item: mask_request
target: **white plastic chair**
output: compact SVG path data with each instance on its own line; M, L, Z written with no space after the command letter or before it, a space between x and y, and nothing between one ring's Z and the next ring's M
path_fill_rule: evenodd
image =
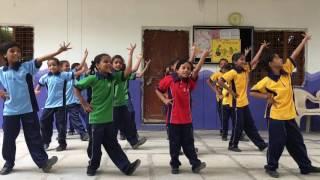
M320 92L317 93L317 97L314 96L308 92L302 89L296 88L294 88L295 102L295 104L298 114L297 118L296 116L296 121L299 126L300 126L301 119L303 116L307 116L306 123L306 131L307 133L310 132L311 122L311 116L314 116L319 115L320 117L320 108L316 108L308 109L306 106L306 101L309 100L312 102L320 105Z

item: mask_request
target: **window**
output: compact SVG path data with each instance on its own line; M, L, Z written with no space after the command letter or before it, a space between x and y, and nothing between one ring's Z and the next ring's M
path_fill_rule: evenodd
M259 30L254 32L254 41L253 50L255 55L259 49L261 43L265 40L271 43L270 47L273 51L277 53L284 59L288 58L294 50L299 44L303 38L301 35L304 31L261 31ZM301 86L304 80L305 66L305 54L303 50L298 59L297 65L296 72L293 73L292 77L293 85L297 86ZM250 80L252 86L268 74L260 66L259 64L250 76L251 82Z

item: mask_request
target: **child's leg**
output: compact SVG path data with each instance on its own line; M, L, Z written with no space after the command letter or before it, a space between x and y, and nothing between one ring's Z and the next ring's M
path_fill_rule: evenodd
M238 148L239 141L240 139L244 124L244 109L242 108L237 108L235 109L234 110L234 121L235 121L231 137L229 143L229 148Z
M120 129L121 132L123 132L131 146L132 146L138 143L137 132L135 131L136 129L134 128L135 126L131 120L129 112L127 106L120 106L118 107L114 107L114 115L113 113L114 121L114 125L116 129Z
M81 107L80 104L71 104L70 106L69 104L67 108L69 120L75 129L80 135L81 137L85 136L86 132L85 128L84 127L80 118L80 111Z
M45 145L49 145L51 143L51 139L53 132L53 119L54 109L50 108L51 109L44 108L42 112L42 114L40 119L40 123L41 137L42 135L43 142Z
M247 135L254 144L261 150L262 150L266 147L266 143L265 142L262 138L258 132L258 131L255 124L250 111L249 106L246 106L244 109L244 130ZM240 135L241 137L241 134Z
M15 140L19 134L20 128L20 117L19 115L17 116L3 116L3 140L2 151L3 159L6 161L4 167L11 168L13 168L15 164L16 144Z
M303 137L295 120L293 119L294 120L287 121L286 124L287 141L286 146L289 153L297 163L298 164L300 169L303 170L308 170L312 167L311 162L308 156L306 147L304 143Z
M89 149L88 153L90 159L88 169L95 170L96 170L100 167L101 157L102 156L101 149L101 145L103 142L104 137L104 133L105 125L103 124L97 124L95 125L91 125L91 139L89 144L88 149L90 148L90 151Z
M126 155L123 151L120 145L117 140L117 134L114 127L113 123L107 123L109 124L105 124L103 141L102 143L110 158L113 162L121 171L125 173L128 168L130 164L130 163Z
M190 164L191 164L193 169L201 164L201 162L198 158L195 150L194 141L193 129L192 124L188 124L182 126L180 131L181 133L180 139L183 150L183 151L188 159L189 159Z
M73 125L69 118L67 119L69 126L69 133L72 134L75 132L74 129ZM69 114L68 113L68 115L69 115Z
M58 134L58 142L60 146L65 147L67 146L66 139L66 131L67 127L66 114L66 108L64 107L58 107L60 108L55 108L55 115L56 123Z
M168 124L169 137L169 141L170 153L171 159L170 164L172 168L180 168L178 167L182 164L181 163L179 160L179 155L181 147L181 127L178 125L176 125Z
M231 109L228 105L224 105L226 106L223 106L223 111L222 115L223 119L222 124L223 122L223 132L222 136L226 138L228 136L228 132L229 120L231 116Z
M220 100L216 102L218 103L216 104L217 106L218 117L220 122L220 133L222 136L223 130L223 112L222 101Z
M22 115L22 123L25 139L26 142L30 153L33 160L37 165L40 168L44 167L46 164L48 160L48 156L44 149L40 133L40 127L37 113L35 112L31 112L33 113L29 113Z
M271 171L275 171L278 167L278 162L282 153L284 149L285 143L286 145L287 137L285 127L285 122L282 121L269 119L268 121L269 125L268 131L269 137L269 146L267 152L267 164L264 168Z
M89 116L87 112L86 113L82 107L81 106L79 110L81 119L84 121L86 128L87 132L89 133L90 126L89 123Z

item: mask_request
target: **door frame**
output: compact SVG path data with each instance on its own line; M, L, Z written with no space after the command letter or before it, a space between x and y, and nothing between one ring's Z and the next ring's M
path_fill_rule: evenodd
M193 28L191 25L190 27L184 26L142 26L141 31L141 51L143 54L144 44L144 38L143 40L145 30L154 30L173 31L187 31L189 34L189 43L188 45L190 50L190 46L191 47L193 39L192 40L193 35L192 34ZM144 125L146 124L149 125L161 125L165 123L145 123L144 112L144 84L145 82L144 75L141 79L142 82L141 87L141 102L140 106L141 110L141 118L142 122L140 122Z

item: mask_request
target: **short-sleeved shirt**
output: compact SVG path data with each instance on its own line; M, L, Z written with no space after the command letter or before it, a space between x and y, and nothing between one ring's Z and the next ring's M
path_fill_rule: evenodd
M227 82L232 86L233 91L237 94L237 98L235 99L236 107L243 107L248 105L249 103L247 95L247 90L249 78L250 69L249 65L246 65L244 68L238 69L235 68L223 74L222 79Z
M158 90L163 93L168 93L168 97L169 99L173 99L173 103L169 105L168 104L167 117L167 124L188 124L192 123L191 104L191 91L195 88L196 84L196 80L191 79L193 78L184 79L184 80L179 78L176 73L173 73L173 74L165 76L159 83Z
M6 116L23 114L38 111L38 107L33 88L33 78L32 76L36 74L41 66L42 65L35 60L33 60L22 63L19 68L15 70L8 66L4 66L0 68L0 81L3 86L4 90L9 94L9 98L5 100L4 104L3 115Z
M41 77L39 80L39 85L42 86L46 86L47 88L48 93L47 98L45 104L45 108L52 108L61 107L66 105L66 89L68 81L70 81L74 79L74 73L72 72L59 72L55 74L54 74L50 72Z
M111 74L104 75L97 72L95 75L90 75L76 82L75 87L80 90L91 88L92 90L91 99L91 103L93 111L89 113L89 124L96 124L111 123L113 120L114 88L115 84L123 80L123 72L115 72Z
M275 103L272 105L268 105L266 110L265 117L267 118L271 118L275 120L291 120L295 118L297 114L294 102L294 96L292 86L291 75L294 69L295 69L295 65L291 59L287 59L279 76L271 73L267 76L261 80L255 85L252 87L251 91L255 92L266 93L272 93Z
M123 78L122 81L119 82L115 84L115 92L114 107L122 106L124 105L128 105L129 93L129 80L134 80L136 78L136 74L135 73L131 73L127 78ZM122 72L123 74L123 71Z
M223 73L221 71L217 71L219 72L212 73L210 77L210 80L217 83L214 85L216 85L218 89L218 90L222 91L222 89L218 83L217 84L218 80L222 77ZM219 101L220 101L219 96L218 98L218 94L216 94L216 100Z

